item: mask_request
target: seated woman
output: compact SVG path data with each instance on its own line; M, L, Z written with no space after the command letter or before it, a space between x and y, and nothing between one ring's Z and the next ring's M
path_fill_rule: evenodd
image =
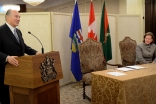
M156 61L156 57L155 59L156 53L156 45L154 44L155 38L152 32L147 32L144 36L144 38L143 43L142 43L138 45L137 44L136 51L136 64L142 64L153 63L151 62L155 63ZM154 56L154 61L153 59Z

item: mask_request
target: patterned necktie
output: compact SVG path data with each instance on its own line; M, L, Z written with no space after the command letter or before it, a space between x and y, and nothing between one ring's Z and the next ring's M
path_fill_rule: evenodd
M14 29L14 35L18 42L19 44L19 38L17 34L16 29Z

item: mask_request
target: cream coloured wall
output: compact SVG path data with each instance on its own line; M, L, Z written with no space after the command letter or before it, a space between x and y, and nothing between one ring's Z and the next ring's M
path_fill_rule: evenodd
M142 14L143 12L143 4L144 6L143 0L127 0L127 14Z
M136 14L140 15L141 25L141 34L140 32L141 36L140 38L143 39L143 37L145 33L144 34L145 30L145 19L143 19L144 13L144 7L145 9L144 5L145 7L144 3L145 5L144 0L127 0L127 14ZM139 44L141 42L140 40Z
M67 13L61 13L51 12L52 27L51 28L52 32L52 36L53 50L55 51L59 51L61 60L63 74L64 78L60 80L60 85L62 85L67 84L71 82L73 77L72 76L70 69L71 57L71 52L70 48L71 40L69 37L69 34L71 22L71 14Z
M46 12L41 12L39 13L35 12L37 13L33 12L35 13L20 13L21 17L21 20L19 26L18 26L21 31L22 31L23 37L25 39L25 43L28 45L41 52L41 45L36 38L29 34L28 35L28 31L29 31L34 35L42 42L44 49L45 52L48 52L52 50L51 33L51 26L50 13Z
M142 14L144 10L144 0L93 0L94 5L94 9L95 13L101 13L102 6L104 1L106 2L106 4L107 10L109 14L140 14L140 13ZM63 3L59 5L51 7L46 9L38 8L27 8L27 12L45 12L43 11L49 12L47 11L54 12L71 13L73 12L73 9L75 0L65 3ZM79 8L79 12L82 13L89 13L89 10L90 0L77 0L78 2Z
M56 6L46 9L46 11L59 12L67 13L71 13L73 12L73 8L74 6L75 0L72 1L64 4L63 4ZM119 0L105 0L108 12L108 13L115 14L119 14L119 8L118 10L119 6ZM82 13L89 13L90 4L90 0L78 0L79 12ZM102 7L104 0L93 0L95 13L101 13Z
M127 14L127 0L119 0L119 14Z
M136 41L138 43L140 43L142 40L142 36L141 31L142 33L141 29L142 31L141 24L141 15L118 15L117 18L118 18L116 22L117 22L117 39L116 37L117 42L116 45L117 43L116 51L116 55L117 59L116 57L117 61L115 62L121 63L121 59L119 47L119 42L123 40L124 38L124 37L128 36L132 39Z
M102 7L104 1L106 2L106 6L108 14L121 14L142 15L140 16L141 22L141 32L142 36L144 35L145 27L145 20L143 19L144 13L144 0L93 0L94 8L95 13L101 13ZM46 11L50 11L66 13L71 13L73 12L74 4L75 1L74 0L72 1L67 3L52 7L47 9ZM81 13L89 13L90 5L90 0L76 0L78 1L79 11Z
M4 13L0 13L0 25L4 24L5 22L5 14Z
M142 40L145 30L145 19L143 19L145 12L144 14L145 9L144 11L145 5L144 4L145 0L119 0L119 14L123 14L134 15L140 15L140 18L141 22L140 20L141 24L141 30L140 35L141 33L141 38ZM142 41L138 42L139 43Z

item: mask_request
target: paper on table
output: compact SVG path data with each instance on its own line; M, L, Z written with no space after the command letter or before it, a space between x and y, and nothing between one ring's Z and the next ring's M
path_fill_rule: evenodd
M106 73L114 76L120 76L127 75L127 74L119 72L108 72Z
M121 67L123 68L117 68L115 69L123 71L127 71L136 70L131 68L125 67Z
M138 66L126 66L127 68L138 69L144 68L146 67Z

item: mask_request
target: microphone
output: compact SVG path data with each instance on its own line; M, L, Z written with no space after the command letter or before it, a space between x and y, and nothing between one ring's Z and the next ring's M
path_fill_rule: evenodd
M41 44L42 48L42 55L44 53L44 49L42 44L40 40L34 35L29 31L28 32L28 33L35 37Z

